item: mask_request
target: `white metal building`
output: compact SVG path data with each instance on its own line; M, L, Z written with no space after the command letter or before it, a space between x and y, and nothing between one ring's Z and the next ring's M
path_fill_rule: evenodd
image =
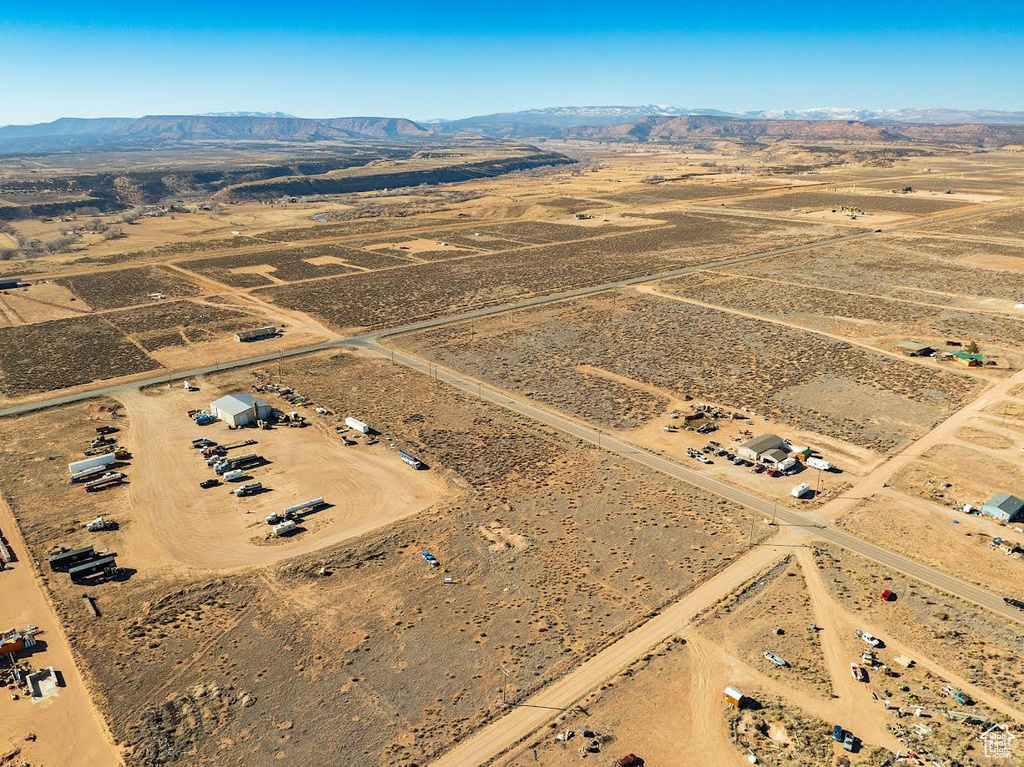
M258 420L269 418L272 412L272 407L268 404L247 393L239 393L224 396L212 402L210 408L211 414L231 426L241 426L254 423Z

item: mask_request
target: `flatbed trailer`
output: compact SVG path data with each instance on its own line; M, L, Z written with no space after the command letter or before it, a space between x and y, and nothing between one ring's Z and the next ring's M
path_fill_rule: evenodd
M96 556L93 545L82 548L58 552L47 557L47 560L50 564L51 570L56 571L70 567L87 559L90 559Z
M67 572L73 582L83 577L106 571L109 568L116 568L116 554L110 554L94 559L71 568Z

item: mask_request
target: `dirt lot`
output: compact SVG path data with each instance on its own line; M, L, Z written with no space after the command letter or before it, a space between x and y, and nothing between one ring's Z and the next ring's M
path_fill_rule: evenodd
M78 588L56 573L46 579L117 738L132 749L131 764L218 761L261 763L278 758L307 761L333 747L380 764L418 764L497 712L497 666L502 663L516 671L508 693L516 697L555 677L648 613L725 566L742 550L744 522L739 510L688 488L633 469L506 416L415 374L358 355L342 354L294 362L280 371L289 385L338 413L354 412L422 458L453 495L410 518L355 539L254 571L212 577L145 553L146 529L158 530L153 517L170 515L159 496L138 496L147 487L144 445L128 470L131 483L86 506L60 476L98 419L110 416L86 405L34 414L3 423L6 456L2 483L36 557L58 542L73 546L87 539L79 523L101 507L123 523L119 530L102 535L102 545L117 550L131 578L92 586L104 618L86 621ZM240 372L206 383L206 390L239 388L250 374ZM146 439L136 418L118 419L130 439ZM422 561L420 551L431 550L442 562L443 576ZM235 512L210 510L210 525L230 524ZM277 434L282 440L320 427ZM373 455L364 445L342 449ZM370 604L370 610L352 611L351 604ZM32 454L23 449L31 434Z
M979 690L955 674L936 673L935 664L917 645L911 650L886 636L888 646L876 651L877 667L859 659L866 647L853 631L864 622L831 597L825 584L833 574L827 569L819 572L812 553L804 551L787 557L721 601L676 637L657 648L585 698L531 742L498 764L520 767L537 763L564 765L579 763L578 747L596 739L602 761L634 752L651 764L742 765L751 751L767 765L837 765L844 752L830 735L835 722L859 739L858 749L850 757L854 765L890 765L896 752L911 750L945 764L954 759L965 765L995 765L981 756L976 737L983 728L947 721L944 712L957 707L983 720L1007 722L1006 703L988 704L994 694ZM786 643L796 662L792 668L770 667L760 653L745 652L744 644L755 638L774 643ZM737 686L747 698L739 712L727 707L722 695L725 685ZM943 688L959 687L976 699L966 706L955 705ZM852 658L868 668L868 683L853 681L848 668ZM809 685L801 661L816 656L813 679ZM891 660L902 653L912 655L915 663L907 669ZM897 715L898 708L907 713L921 707L922 718ZM596 734L591 738L580 737L580 726ZM774 625L786 629L782 636L770 632ZM818 629L809 635L807 625L813 619ZM575 735L565 741L564 734L571 728Z
M269 288L258 293L287 307L307 311L337 329L388 326L500 303L540 293L553 292L646 274L688 264L816 240L834 235L832 228L804 225L756 223L733 217L696 214L686 216L676 225L636 231L620 230L618 234L580 241L543 245L457 261L425 264L373 274L359 274L300 285Z
M930 449L891 478L891 484L895 489L946 506L961 506L968 503L977 508L994 494L1001 492L1024 494L1024 472L1016 455L1007 460L993 456L990 452L959 445L943 444ZM992 534L999 535L994 529Z
M0 292L0 326L26 324L78 316L89 312L90 307L81 301L66 288L53 282L41 281L25 287Z
M617 428L634 428L663 413L669 399L693 398L734 408L746 407L785 424L883 452L899 448L941 419L947 408L968 401L980 387L971 379L873 354L840 341L655 296L623 291L401 337L396 343L441 362L525 394L593 422ZM607 371L608 376L587 375L580 366Z
M340 245L314 246L248 253L180 262L179 266L211 278L229 286L243 288L263 286L303 279L347 274L368 269L396 266L409 261L389 254L375 254Z

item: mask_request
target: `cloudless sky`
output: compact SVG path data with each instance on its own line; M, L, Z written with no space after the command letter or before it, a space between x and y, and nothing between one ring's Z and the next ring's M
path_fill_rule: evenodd
M834 106L885 108L920 106L1024 110L1024 2L867 1L861 2L660 2L474 2L299 3L226 0L92 3L0 0L0 124L40 122L63 116L132 116L242 110L279 111L310 117L365 115L446 118L547 106L657 103L733 111Z

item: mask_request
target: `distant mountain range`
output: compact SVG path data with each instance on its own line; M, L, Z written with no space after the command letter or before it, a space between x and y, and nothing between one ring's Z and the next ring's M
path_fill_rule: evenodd
M216 115L148 116L137 118L61 118L52 122L33 125L0 127L0 152L68 151L119 146L163 144L185 141L216 140L269 141L378 140L405 140L433 136L431 132L406 118L370 117L346 117L327 119L309 119L286 116L278 112L272 116L235 114Z
M903 141L935 141L987 146L1024 143L1024 112L930 108L875 110L820 108L800 110L767 110L733 113L712 109L693 109L659 105L555 107L418 123L405 118L381 117L299 118L280 112L235 112L198 115L159 115L136 118L64 118L36 125L0 127L0 153L68 151L138 145L149 146L201 140L308 142L330 140L402 141L475 136L499 139L565 138L622 141L673 141L711 138L740 140L775 139Z
M977 124L1024 124L1024 112L1008 112L989 110L958 110L942 108L916 108L892 110L871 110L847 108L826 108L732 112L708 108L685 108L661 105L641 105L637 106L601 106L555 107L476 116L454 120L437 120L422 123L440 132L474 131L483 129L492 134L515 135L558 135L568 128L619 125L639 121L649 117L709 116L741 120L778 120L922 123L945 125L972 123Z

